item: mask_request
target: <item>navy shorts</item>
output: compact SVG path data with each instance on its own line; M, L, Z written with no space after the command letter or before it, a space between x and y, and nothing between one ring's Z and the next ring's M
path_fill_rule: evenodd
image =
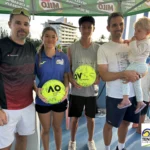
M64 100L62 103L56 104L49 106L45 106L36 104L35 107L36 111L39 113L47 113L51 111L58 112L64 112L67 108L67 100Z
M122 99L113 98L109 97L106 97L106 119L107 123L113 126L118 128L123 120L130 122L137 123L139 123L139 119L140 113L136 114L135 115L136 106L137 104L136 99L135 97L129 98L132 104L131 106L123 109L118 109L117 106L122 100Z
M70 95L69 98L69 117L81 117L81 116L84 108L85 112L85 115L91 118L95 118L96 110L97 109L96 106L96 97L92 96L94 97L84 97L80 96Z
M149 102L143 101L146 105L144 108L143 110L142 108L141 115L146 115L148 110L149 104Z

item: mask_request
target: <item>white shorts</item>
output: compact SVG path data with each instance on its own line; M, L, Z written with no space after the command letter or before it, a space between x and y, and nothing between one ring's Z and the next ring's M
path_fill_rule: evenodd
M32 104L28 106L25 108L18 110L11 110L3 109L5 112L8 118L8 123L6 125L2 126L0 126L0 149L10 146L13 142L15 137L15 133L18 133L20 135L29 135L34 133L35 131L35 107L33 102Z

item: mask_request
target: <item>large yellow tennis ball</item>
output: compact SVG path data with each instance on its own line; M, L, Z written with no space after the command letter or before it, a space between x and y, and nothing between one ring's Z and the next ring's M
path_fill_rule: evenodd
M62 98L64 97L66 93L65 92L65 87L63 83L57 80L50 80L46 82L42 87L42 89L41 94L47 99L48 103L52 104L56 104L60 102L61 102Z
M83 65L79 66L75 71L74 74L74 78L78 84L84 87L86 87L90 86L95 82L96 78L96 73L94 69L89 65Z

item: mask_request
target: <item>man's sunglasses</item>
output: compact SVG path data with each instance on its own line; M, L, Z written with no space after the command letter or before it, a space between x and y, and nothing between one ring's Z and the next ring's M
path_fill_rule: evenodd
M26 9L22 8L16 8L11 12L13 13L10 13L15 15L23 13L25 16L29 17L30 20L30 14Z

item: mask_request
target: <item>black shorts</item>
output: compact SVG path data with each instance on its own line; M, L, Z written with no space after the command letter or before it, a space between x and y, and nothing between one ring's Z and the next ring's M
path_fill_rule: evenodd
M60 112L64 112L67 108L67 100L63 101L62 103L56 104L49 106L45 106L36 104L35 107L36 111L39 113L48 113L49 111Z
M123 119L124 120L130 122L137 123L139 122L139 118L140 114L141 113L135 114L136 106L137 104L136 99L135 97L129 98L132 104L131 106L123 109L118 109L117 106L122 100L123 99L119 99L108 97L106 97L106 119L107 123L108 123L113 126L118 128L120 125Z
M149 104L149 102L143 101L146 105L144 108L143 110L142 108L141 115L146 115L148 110Z
M80 96L70 95L69 98L69 117L81 117L83 110L84 108L85 112L85 115L91 118L95 118L96 110L96 97L92 96L94 97L84 97Z

